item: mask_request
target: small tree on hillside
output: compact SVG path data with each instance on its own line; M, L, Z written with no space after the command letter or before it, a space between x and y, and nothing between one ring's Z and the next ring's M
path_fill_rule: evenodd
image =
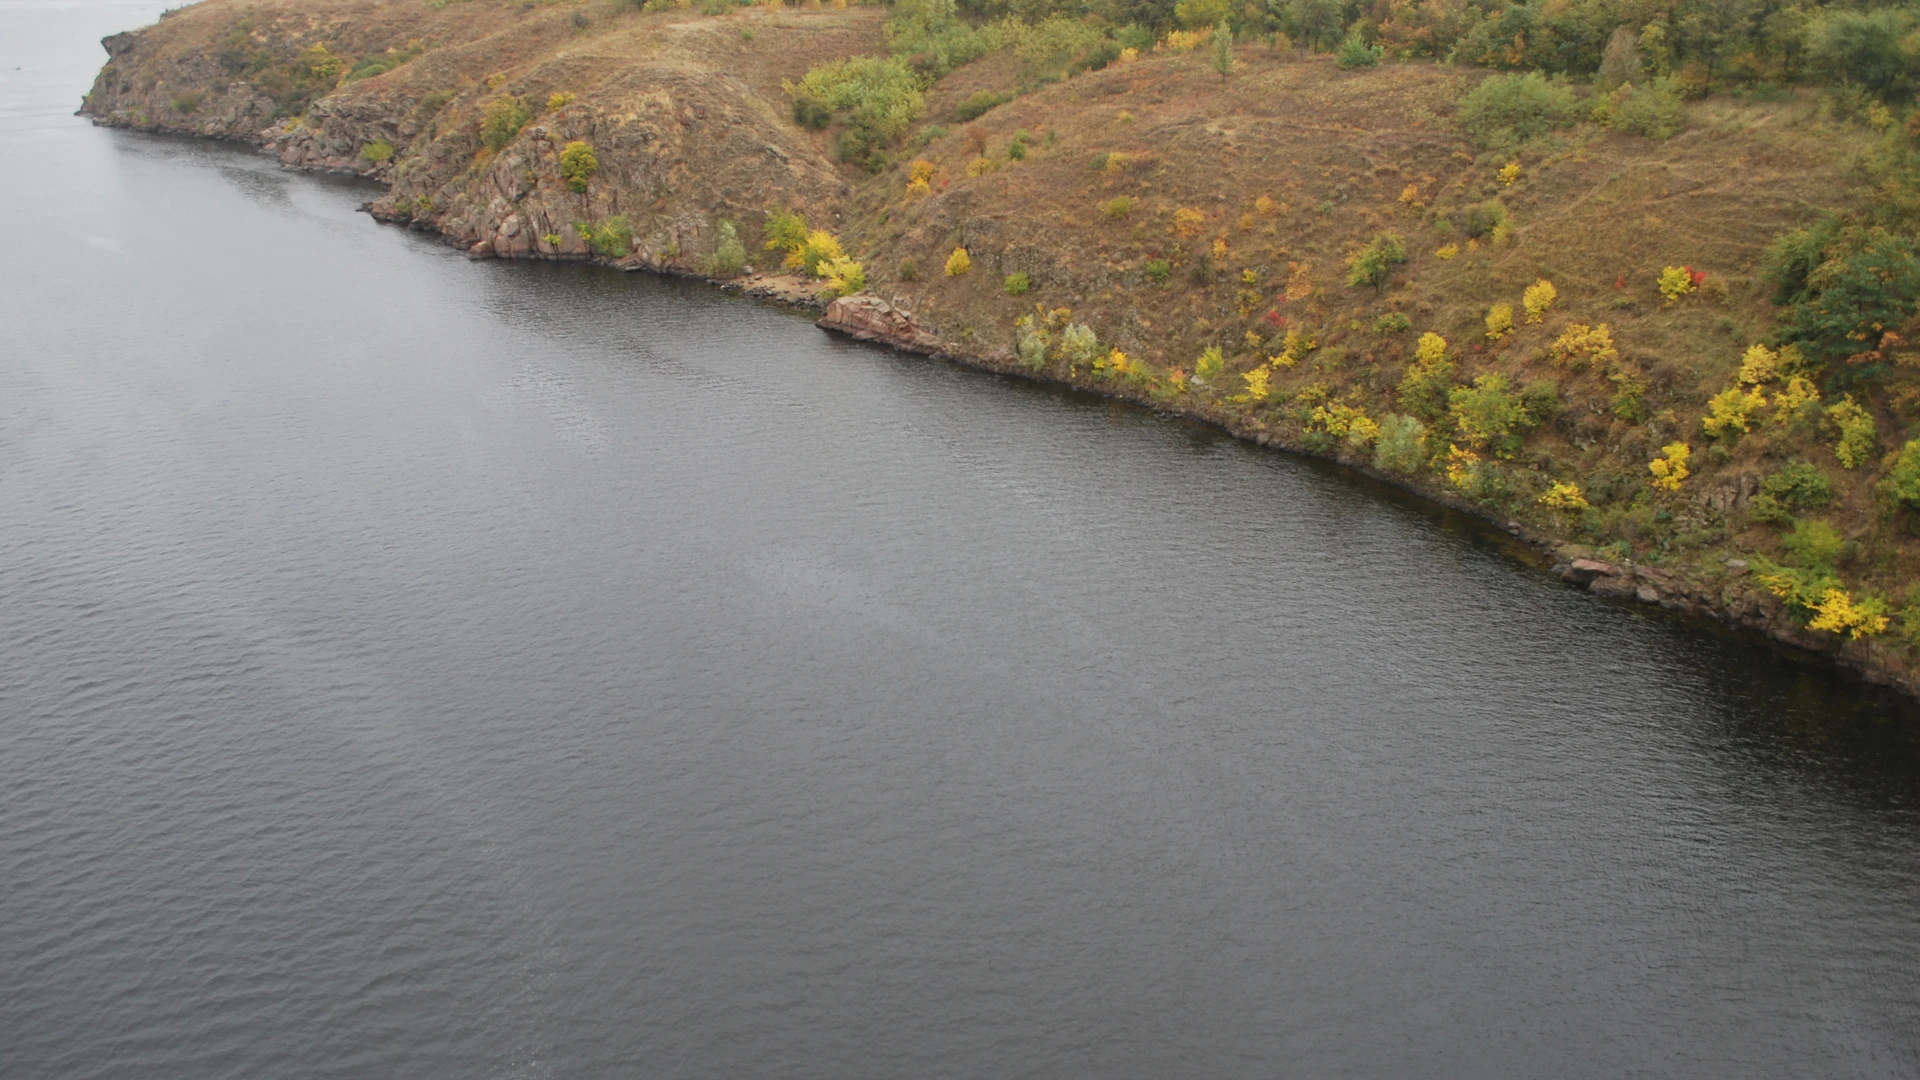
M1339 0L1287 0L1282 9L1284 21L1289 24L1294 36L1300 43L1303 50L1327 47L1338 39L1342 24L1342 6Z
M1352 287L1370 285L1378 291L1384 287L1393 266L1407 261L1406 248L1401 238L1391 232L1384 232L1348 257L1348 284Z
M1363 35L1360 26L1357 24L1351 28L1336 52L1336 64L1344 70L1377 65L1384 53L1384 47L1378 44L1368 44Z
M1231 27L1226 19L1222 18L1215 27L1214 32L1212 56L1212 68L1219 73L1224 83L1231 75L1234 64L1232 49L1233 40Z

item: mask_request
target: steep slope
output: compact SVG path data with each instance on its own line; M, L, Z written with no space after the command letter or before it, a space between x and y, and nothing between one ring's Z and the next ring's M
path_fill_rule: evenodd
M838 127L801 128L783 84L826 60L887 52L881 10L636 11L602 4L386 3L379 0L210 0L106 44L112 57L82 110L104 123L257 140L291 166L355 171L388 183L375 214L439 232L479 255L603 259L678 272L708 272L725 221L757 260L769 214L797 210L864 264L867 293L833 317L896 342L1206 418L1247 437L1337 458L1556 546L1566 575L1596 590L1737 621L1910 687L1920 628L1920 554L1910 515L1889 507L1882 485L1915 424L1920 366L1898 335L1885 339L1879 383L1815 389L1789 359L1756 368L1752 346L1772 339L1781 319L1760 272L1768 243L1825 211L1862 205L1860 159L1880 134L1830 117L1811 94L1766 102L1719 97L1687 105L1685 130L1665 141L1582 124L1493 153L1465 137L1455 104L1486 72L1421 62L1343 72L1327 58L1242 46L1224 79L1203 52L1156 52L1053 82L1002 50L958 68L927 91L928 110L876 176L835 160ZM1746 418L1710 431L1716 401L1734 392ZM1354 257L1372 244L1377 271L1352 277ZM787 291L804 298L820 285L795 276Z

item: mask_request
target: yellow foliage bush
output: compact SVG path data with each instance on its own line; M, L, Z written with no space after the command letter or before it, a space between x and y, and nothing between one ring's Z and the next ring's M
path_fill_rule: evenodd
M1225 259L1229 253L1227 238L1223 235L1216 238L1212 246L1212 253L1214 258L1219 259Z
M1775 410L1774 419L1777 424L1789 424L1804 406L1818 402L1821 397L1817 388L1809 379L1796 375L1790 377L1786 386L1775 395L1772 401Z
M1486 336L1491 339L1498 340L1511 331L1514 327L1512 306L1508 304L1495 304L1488 312L1485 318Z
M1291 367L1317 347L1317 342L1311 334L1296 327L1288 330L1284 336L1281 351L1277 354L1269 358L1269 365L1277 369Z
M1417 184L1407 184L1399 195L1399 203L1411 207L1419 201L1419 190Z
M1377 438L1380 432L1380 425L1366 414L1362 408L1336 403L1327 403L1315 407L1309 416L1306 427L1310 431L1323 432L1330 436L1343 439L1357 449L1363 449Z
M1130 63L1138 59L1139 55L1139 50L1134 47L1128 47L1121 50L1116 62L1123 63Z
M1460 249L1458 245L1454 243L1448 243L1435 251L1435 256L1443 261L1452 259L1458 256Z
M1171 32L1155 47L1159 51L1178 53L1190 52L1211 39L1214 32L1212 28Z
M810 230L807 234L804 246L797 252L799 266L816 277L825 277L826 273L823 268L826 264L845 257L845 253L836 237L824 230Z
M1246 398L1252 402L1263 402L1270 396L1269 380L1271 372L1269 368L1261 365L1242 375L1246 385Z
M1208 382L1217 377L1223 372L1225 364L1224 355L1218 346L1209 346L1196 361L1194 377L1203 382Z
M1809 629L1825 631L1844 635L1854 640L1884 632L1890 621L1882 602L1872 599L1856 604L1848 592L1837 587L1826 589L1813 609L1814 617L1808 624Z
M968 178L976 178L990 173L999 168L999 163L992 158L981 156L974 159L967 167L966 174Z
M932 191L930 183L926 178L914 178L909 180L904 192L908 198L923 198L929 196Z
M1581 369L1591 365L1596 366L1608 364L1617 359L1618 355L1607 324L1592 326L1577 323L1569 325L1550 347L1549 351L1557 365Z
M1511 186L1522 176L1522 168L1518 161L1511 161L1498 172L1498 179L1503 186Z
M1523 295L1523 304L1526 314L1526 322L1533 324L1541 323L1545 314L1557 300L1557 288L1547 279L1540 279L1525 289Z
M945 265L945 275L952 277L963 276L971 270L970 254L965 247L956 247L950 255Z
M1709 400L1709 414L1701 420L1703 429L1710 437L1721 438L1746 432L1751 429L1753 413L1767 405L1767 397L1757 388L1744 391L1736 385L1725 390Z
M1851 470L1871 459L1877 446L1877 428L1873 416L1860 406L1848 395L1825 411L1825 420L1837 435L1833 451L1843 467Z
M1416 343L1415 358L1417 364L1424 366L1432 365L1446 360L1448 347L1446 340L1439 334L1430 331L1422 334Z
M1744 353L1737 381L1743 385L1756 386L1763 385L1777 379L1782 372L1781 354L1757 342Z
M1648 467L1654 478L1652 482L1655 488L1671 492L1678 491L1683 481L1691 475L1688 466L1692 450L1688 444L1676 441L1662 448L1662 455L1652 460Z
M1254 209L1262 215L1271 215L1276 211L1277 205L1272 198L1264 194L1257 197L1254 202Z
M577 95L572 92L564 92L558 91L551 94L547 101L547 111L556 111L563 108L577 100Z
M1468 449L1455 445L1450 445L1446 459L1445 472L1449 483L1457 489L1465 491L1472 485L1476 466L1481 462L1479 455Z
M835 296L847 296L864 290L868 282L862 264L844 255L840 255L821 263L820 274L827 282L829 291Z
M1206 226L1206 216L1203 212L1190 208L1182 207L1175 210L1173 228L1176 235L1185 240L1198 235Z
M1578 485L1563 481L1556 481L1538 500L1539 504L1555 510L1566 512L1575 512L1589 509L1590 505Z
M1658 287L1666 302L1671 304L1683 296L1694 291L1695 285L1692 272L1686 267L1667 266L1663 269L1658 279Z

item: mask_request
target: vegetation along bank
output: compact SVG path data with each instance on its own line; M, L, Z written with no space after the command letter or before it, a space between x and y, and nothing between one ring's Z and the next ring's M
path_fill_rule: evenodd
M104 124L256 141L293 167L351 171L386 183L374 214L437 232L481 256L582 259L723 279L828 308L828 325L919 350L1092 389L1214 422L1247 438L1331 457L1492 519L1554 547L1564 576L1602 592L1716 616L1834 656L1877 680L1920 689L1920 110L1920 22L1907 10L1761 0L1372 0L900 0L891 7L744 5L727 0L207 0L104 42L110 55L81 111Z

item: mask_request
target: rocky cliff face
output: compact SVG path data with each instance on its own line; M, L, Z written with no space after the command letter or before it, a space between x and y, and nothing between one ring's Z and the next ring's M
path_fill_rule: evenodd
M256 9L214 0L137 32L105 39L110 58L81 111L103 124L253 141L293 168L360 174L387 183L390 191L370 207L379 218L433 229L476 253L509 257L601 257L654 268L699 272L712 255L719 220L756 224L768 207L803 206L828 225L852 189L818 138L786 122L776 74L805 71L797 46L875 44L879 15L863 12L766 17L748 31L696 17L591 16L555 9L521 19L440 26L424 20L379 31L371 0L323 3L312 20L264 20ZM504 102L520 109L521 126L491 147L482 140L487 110ZM560 155L573 142L590 147L596 166L581 184L563 178ZM395 58L391 68L357 80L351 72ZM438 31L447 44L432 49L422 40ZM352 54L342 42L350 27L357 44Z

